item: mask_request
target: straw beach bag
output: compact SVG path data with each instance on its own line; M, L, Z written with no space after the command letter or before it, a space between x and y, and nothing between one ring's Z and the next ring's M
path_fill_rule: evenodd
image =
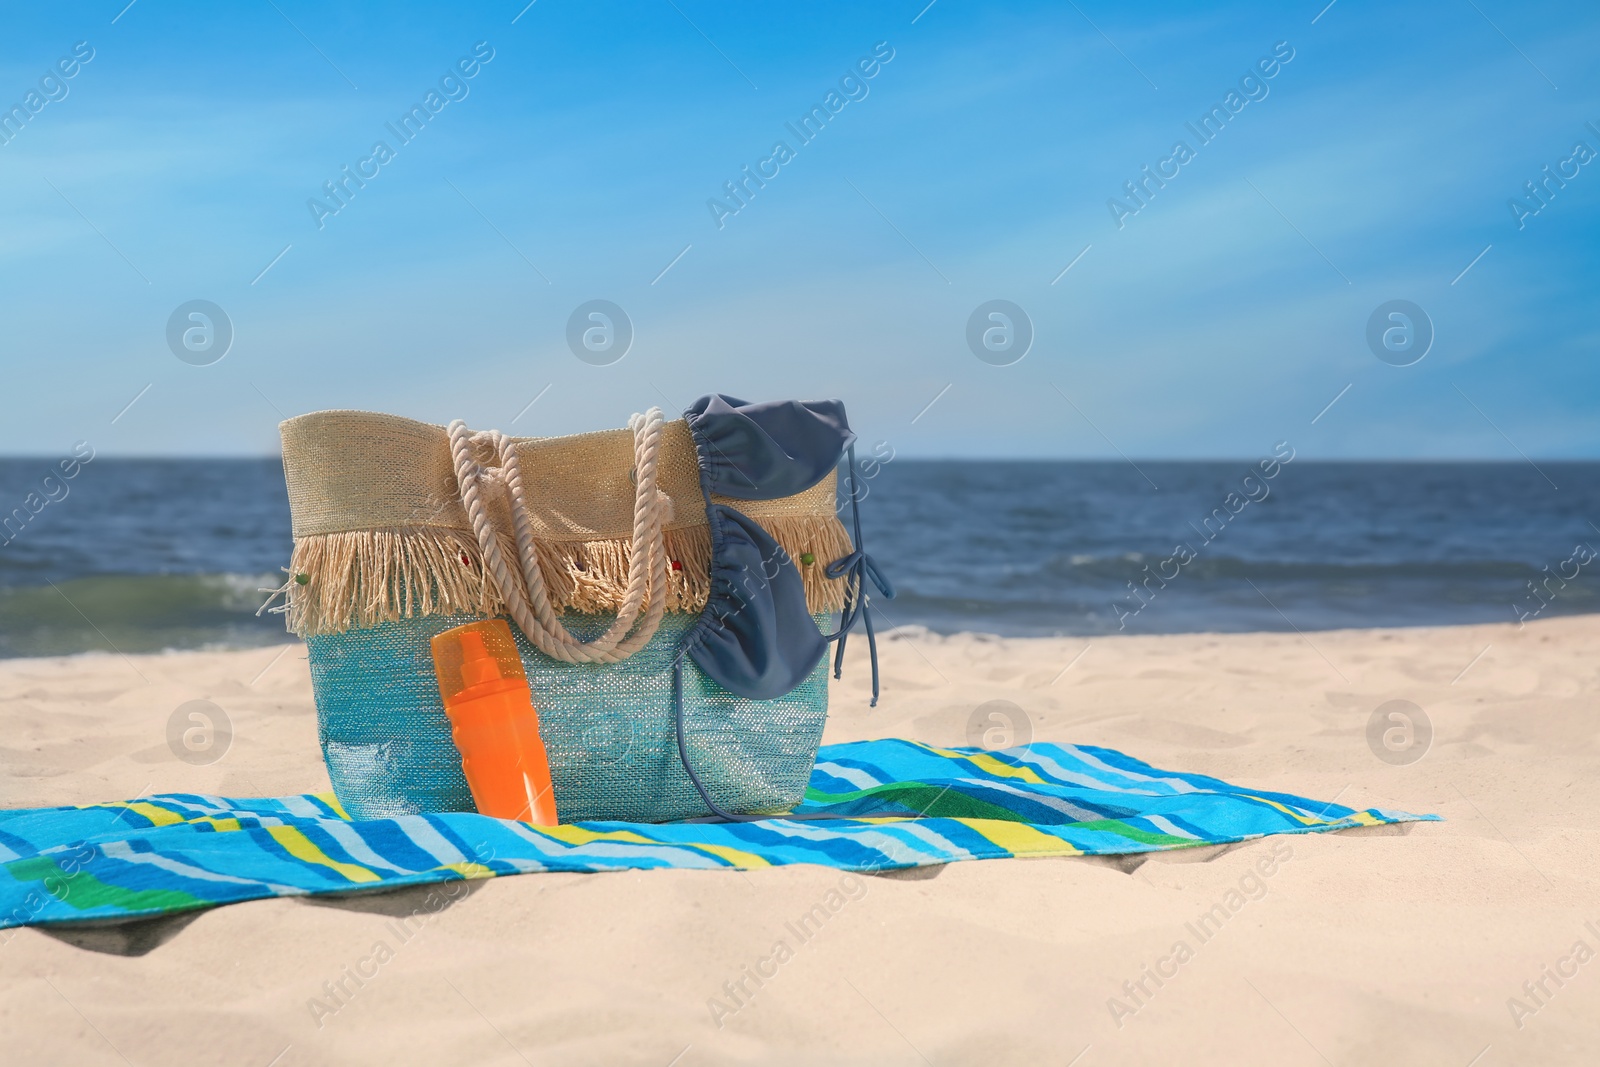
M629 428L557 438L519 438L373 413L330 410L280 424L295 542L282 606L290 629L307 639L323 754L336 794L352 817L475 810L436 683L429 640L446 629L489 615L510 620L538 711L560 819L650 821L784 811L802 799L827 713L826 654L860 620L867 622L864 582L893 595L868 558L851 539L836 514L836 466L845 458L854 471L852 435L839 402L756 404L713 394L670 423L656 410L632 418Z

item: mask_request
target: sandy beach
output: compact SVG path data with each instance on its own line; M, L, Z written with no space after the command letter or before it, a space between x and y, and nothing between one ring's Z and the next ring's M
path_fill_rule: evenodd
M1004 699L1025 710L1036 739L1113 746L1157 765L1348 804L1438 813L1446 822L1260 841L1123 863L1078 859L986 861L863 879L846 904L740 1009L714 1023L710 1002L798 916L841 881L840 872L805 865L764 871L533 875L345 900L261 901L134 927L74 932L12 931L0 937L0 1062L24 1064L651 1064L778 1063L811 1064L1430 1064L1593 1063L1600 1010L1600 832L1589 825L1600 806L1594 701L1600 616L1513 625L1275 634L1023 639L901 631L883 643L885 698L869 710L861 642L835 691L826 741L898 736L962 745L975 707ZM0 801L7 807L78 803L178 790L243 796L327 790L303 647L13 660L0 663L0 703L8 723ZM225 757L206 767L177 761L165 741L169 715L188 700L211 699L230 716L235 734ZM1367 745L1368 716L1397 698L1418 704L1433 723L1432 749L1411 765L1385 763ZM395 946L374 977L333 1014L315 1011L316 998L383 940ZM1243 888L1245 903L1203 943L1186 925Z

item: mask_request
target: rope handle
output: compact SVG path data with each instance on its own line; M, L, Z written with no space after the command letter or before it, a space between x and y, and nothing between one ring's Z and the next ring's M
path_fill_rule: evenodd
M448 432L456 481L492 581L506 604L511 617L533 645L548 656L565 663L614 663L626 660L653 639L665 612L669 562L664 544L664 526L672 514L671 499L657 487L657 471L665 418L658 407L631 417L628 424L634 435L634 479L636 484L628 584L616 619L605 632L587 643L568 633L550 601L532 532L517 455L511 440L497 431L472 432L461 419L450 422ZM473 442L486 439L498 459L508 494L524 589L507 565L484 499L482 466L473 457Z

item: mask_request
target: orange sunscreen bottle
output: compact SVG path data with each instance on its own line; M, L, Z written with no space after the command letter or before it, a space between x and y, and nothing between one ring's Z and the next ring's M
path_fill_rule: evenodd
M454 742L461 753L464 773L480 814L541 825L556 825L558 820L548 762L524 669L508 624L502 619L491 619L446 630L432 639L432 652L444 707L451 723Z

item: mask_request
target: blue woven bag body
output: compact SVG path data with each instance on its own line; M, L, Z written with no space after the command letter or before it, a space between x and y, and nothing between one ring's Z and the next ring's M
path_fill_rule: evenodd
M295 543L282 611L307 640L323 755L336 794L350 816L368 818L475 809L439 690L430 639L447 629L487 617L505 618L514 635L537 711L560 820L661 821L708 816L735 819L789 810L803 798L828 711L827 648L837 640L836 676L848 630L863 620L872 654L874 703L878 669L864 586L894 595L861 547L852 436L839 401L752 404L719 394L703 398L670 425L657 409L633 419L628 430L561 438L513 438L359 412L322 412L281 425ZM853 538L836 513L837 467L849 457Z
M473 811L474 807L439 694L429 643L433 635L479 617L435 615L307 638L322 750L334 790L350 816L380 818L429 811ZM652 822L706 815L707 807L683 768L675 740L671 667L694 616L673 612L641 651L619 664L567 664L542 654L513 626L537 709L550 766L557 808L563 822L602 819ZM697 772L722 805L743 812L784 811L802 800L828 710L827 664L823 659L799 687L777 700L747 700L731 693L690 663L684 671L685 744ZM609 617L566 617L576 635L589 636L603 629Z

